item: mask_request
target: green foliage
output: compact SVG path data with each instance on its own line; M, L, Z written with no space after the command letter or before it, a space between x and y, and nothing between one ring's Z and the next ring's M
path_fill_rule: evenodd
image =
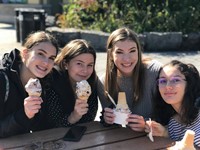
M198 32L200 25L200 0L190 0L192 1L184 0L161 0L163 1L153 0L149 1L145 0L136 0L132 1L128 0L69 0L69 4L63 5L63 10L61 27L70 27L82 29L88 29L99 30L107 32L111 32L117 28L124 26L126 26L138 32L160 31L161 32L180 31L184 33L193 32Z

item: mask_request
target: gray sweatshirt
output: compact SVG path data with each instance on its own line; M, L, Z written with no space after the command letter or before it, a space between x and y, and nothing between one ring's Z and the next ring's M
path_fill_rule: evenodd
M153 98L152 100L153 91L154 93L157 85L156 80L156 79L158 76L159 69L161 68L162 64L157 61L153 60L146 66L144 73L145 74L144 77L143 95L140 96L138 101L136 103L133 99L132 88L131 90L132 84L132 78L130 77L125 77L121 76L117 78L117 80L120 90L125 92L126 93L126 97L127 103L130 109L133 114L141 115L145 118L147 118L151 117L152 113L152 104ZM105 76L104 74L100 79L100 82L98 88L98 94L102 107L103 108L108 107L111 102L107 102L103 92L104 91L103 88Z

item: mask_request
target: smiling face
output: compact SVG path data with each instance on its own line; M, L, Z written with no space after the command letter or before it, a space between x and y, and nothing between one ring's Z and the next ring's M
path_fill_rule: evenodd
M166 65L162 70L159 76L159 81L158 85L159 87L159 91L162 97L167 104L171 104L174 109L175 109L178 113L184 96L186 85L185 76L178 70L176 66Z
M113 48L113 50L112 54L114 63L118 69L119 73L123 75L124 76L131 76L136 65L138 61L138 50L137 46L135 42L130 40L126 40L124 41L120 41L116 42Z
M83 53L79 55L70 60L65 66L68 71L69 76L72 82L80 82L82 80L87 80L92 74L94 70L94 56L92 54L88 53Z
M54 60L56 56L56 49L51 43L47 42L42 42L38 44L33 46L32 48L28 50L29 49L24 49L22 52L22 54L24 65L26 69L26 74L30 76L31 77L35 77L42 78L46 76L51 70L54 64Z

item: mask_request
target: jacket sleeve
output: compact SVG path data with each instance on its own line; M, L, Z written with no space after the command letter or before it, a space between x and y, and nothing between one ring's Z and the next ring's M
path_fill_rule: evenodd
M10 114L5 114L5 99L6 85L6 81L4 76L1 71L0 74L0 84L1 82L0 87L0 137L4 137L16 134L19 132L21 132L22 127L20 127L20 126L15 120L14 113Z
M24 112L23 108L20 109L14 112L6 113L5 109L8 109L4 107L7 105L5 104L9 101L5 101L6 83L7 82L5 79L5 78L1 71L0 74L0 110L0 137L7 137L13 135L20 134L24 133L29 132L31 125L34 119L28 119Z
M23 127L19 124L17 123L15 119L14 114L11 114L3 118L2 117L1 115L0 124L0 137L7 137L13 135L19 134L22 133L26 133L23 131L25 131Z
M33 119L29 119L26 115L23 109L21 109L17 111L6 115L1 112L0 119L0 137L6 137L14 135L26 133L30 132L30 130L34 131L38 129L39 122L41 118L40 119L40 114L36 114L34 118ZM0 107L1 110L5 109L4 108L4 103L3 105L1 104ZM0 100L2 104L2 98L0 98Z

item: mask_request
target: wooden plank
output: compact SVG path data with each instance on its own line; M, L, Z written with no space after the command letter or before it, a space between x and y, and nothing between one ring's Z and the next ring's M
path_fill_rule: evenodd
M70 128L58 128L52 129L21 135L13 136L8 138L4 138L0 139L0 150L7 149L13 150L34 149L65 149L70 150L79 149L94 150L98 149L99 150L109 149L122 150L120 149L127 150L131 149L134 150L146 150L159 149L165 150L174 145L176 143L171 140L167 138L158 137L154 137L155 141L151 142L145 133L139 132L135 132L127 128L122 128L118 126L104 127L98 122L92 122L88 123L80 124L86 126L87 126L87 130L80 142L73 142L63 141L62 138ZM196 149L199 150L199 148Z
M88 133L83 136L81 140L82 141L76 142L72 142L59 140L58 142L63 143L64 146L66 150L82 149L90 147L94 147L106 144L123 141L125 140L137 138L142 136L146 136L146 133L140 132L135 132L129 129L125 128L114 128L116 129L102 130L104 131L94 132Z
M11 148L9 149L16 148L14 149L19 148L30 146L29 147L36 145L34 146L41 145L48 145L54 143L54 145L59 143L61 143L56 141L60 140L64 136L69 129L70 128L55 128L53 129L45 130L31 133L19 135L14 136L6 138L1 138L0 141L0 149ZM90 133L92 133L100 131L108 130L113 128L117 128L117 126L108 127L104 127L98 122L92 122L88 123L80 124L81 125L87 126L87 130L85 134Z
M96 132L100 131L104 131L117 128L121 127L118 125L113 125L109 127L104 127L100 122L94 121L95 122L84 123L79 125L87 126L86 134L87 133Z
M21 147L35 143L42 143L47 141L51 141L54 140L59 139L64 136L64 135L68 130L68 128L56 128L54 129L46 130L38 132L34 132L32 133L19 135L6 138L4 138L0 139L0 147L5 148L14 148Z
M89 148L85 148L84 150L109 150L107 149L122 150L122 149L125 150L158 150L163 149L163 150L174 145L174 142L171 140L167 138L159 137L154 137L155 142L151 142L148 137L144 136L145 137L141 137L127 140L113 143L97 146Z

